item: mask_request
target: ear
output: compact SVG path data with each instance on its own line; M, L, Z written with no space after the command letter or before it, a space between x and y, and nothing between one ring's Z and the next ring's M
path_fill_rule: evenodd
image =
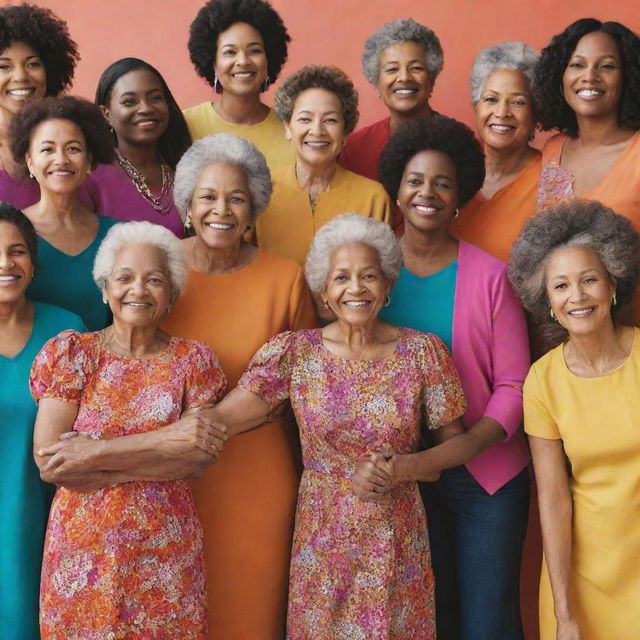
M108 124L110 125L109 109L104 105L99 105L99 107Z
M288 122L284 122L283 124L285 132L285 137L290 143L292 140L292 135L289 124Z
M31 160L30 154L28 151L25 155L25 161L29 174L32 175L33 173L33 169L32 171L33 166Z

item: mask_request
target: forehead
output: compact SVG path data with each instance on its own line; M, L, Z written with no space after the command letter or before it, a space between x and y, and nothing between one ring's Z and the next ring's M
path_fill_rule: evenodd
M63 119L48 119L37 125L32 132L31 137L32 141L36 142L39 140L77 140L84 141L84 136L81 129L74 122Z
M198 176L195 189L211 189L215 190L222 189L236 189L247 190L248 186L247 177L243 168L233 164L218 162L220 163L212 163L202 168Z
M555 249L549 256L546 266L545 272L548 277L553 277L559 275L566 275L591 269L606 273L606 270L600 258L593 250L588 247L582 246L570 246Z
M301 92L296 96L293 108L294 111L342 112L342 105L340 100L336 94L323 88L310 88Z
M1 51L0 52L0 57L9 58L24 58L36 56L40 54L29 44L23 41L11 41L8 47Z
M143 93L154 89L163 90L161 82L157 75L146 69L136 69L122 75L113 85L112 94L115 95L132 92L133 93Z
M132 244L121 247L115 254L112 267L112 271L127 269L135 271L167 271L167 261L165 252L155 245L143 243Z
M218 36L218 47L233 45L239 46L254 43L258 43L263 44L263 38L259 31L247 23L243 22L236 22Z
M426 50L422 44L411 41L404 41L397 43L391 44L380 52L379 61L381 65L393 62L416 60L424 61Z
M370 266L380 268L380 258L376 249L364 243L345 243L334 250L331 256L330 265L330 270L363 268Z
M596 56L599 57L607 55L618 58L619 52L616 42L612 36L607 33L601 32L591 32L582 37L578 42L574 50L572 55L577 56L592 57Z
M414 155L406 164L404 174L417 173L427 175L448 175L454 178L456 172L454 163L449 156L443 152L432 150L425 150Z
M26 245L26 240L18 228L11 222L4 220L0 220L0 242L7 245L22 244Z
M483 89L486 91L490 91L507 94L511 93L526 94L530 94L529 82L522 72L514 69L503 69L495 69L487 77Z

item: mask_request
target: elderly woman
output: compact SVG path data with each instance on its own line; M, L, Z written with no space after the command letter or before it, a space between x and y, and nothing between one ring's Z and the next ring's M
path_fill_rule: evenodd
M429 103L436 79L443 67L443 52L439 39L431 29L407 17L386 23L366 40L362 59L363 75L374 86L389 112L389 117L359 129L350 136L341 155L341 165L354 172L374 180L378 180L378 163L380 155L390 136L400 125L410 119L418 117L429 117L434 113Z
M5 426L0 454L0 513L4 514L0 522L0 565L3 569L0 575L0 618L3 627L2 634L6 640L39 640L38 621L38 599L43 541L52 494L51 487L42 482L31 454L36 407L29 393L29 372L34 358L47 339L66 329L85 330L80 318L62 309L27 300L25 292L33 276L37 254L37 239L32 225L26 216L7 203L0 203L0 380L0 413Z
M257 224L257 241L261 248L292 259L303 265L314 233L325 223L345 211L352 211L364 216L391 223L392 219L391 205L381 186L338 165L338 158L347 136L355 127L358 117L358 98L353 84L343 71L335 67L321 66L306 66L286 79L276 93L274 107L285 127L286 135L295 150L296 160L294 164L274 173L274 193L268 208Z
M282 126L272 109L261 101L261 96L277 78L286 60L290 38L279 14L265 0L209 0L199 11L191 26L188 46L191 60L199 76L203 77L219 97L215 102L205 102L185 110L184 114L193 140L215 133L229 133L248 139L263 153L272 172L293 162L293 153L285 139Z
M640 404L638 390L640 363L640 330L617 323L618 310L632 296L640 275L640 239L628 221L600 203L576 200L555 206L530 220L513 248L508 273L526 308L546 326L558 345L532 366L524 386L524 412L538 488L545 560L541 583L540 619L542 640L604 640L635 637L640 626L640 574L637 567L640 550L640 503L637 496L640 483Z
M157 327L185 285L186 273L180 241L167 229L144 221L115 225L100 246L92 274L113 314L113 325L93 333L64 332L48 342L38 354L31 373L31 391L39 404L34 437L34 453L43 479L60 485L53 502L45 543L42 574L40 619L43 638L96 637L161 637L207 640L205 573L202 551L202 532L186 477L211 462L224 436L202 420L189 419L166 429L161 428L177 420L184 410L217 400L227 383L214 354L204 344L170 336Z
M183 242L190 269L186 291L162 325L171 333L202 341L216 352L230 385L235 385L259 346L280 332L316 326L315 313L301 268L293 261L264 252L242 238L247 230L252 228L271 197L270 175L263 155L248 141L229 134L219 134L199 139L181 159L176 173L175 190L176 205L196 234ZM196 504L204 530L204 553L208 570L207 581L209 625L215 636L229 640L248 638L255 640L279 640L284 636L291 537L299 477L299 454L291 435L295 432L289 420L279 419L228 444L221 461L192 483ZM246 481L250 477L260 478L258 483Z
M0 201L8 201L20 210L38 201L39 197L38 184L24 176L11 155L8 140L8 129L13 117L29 102L40 97L57 95L70 85L79 56L75 42L70 38L66 24L48 9L26 4L0 7L0 56L2 63L0 70L0 153Z
M529 144L534 137L535 111L530 88L535 63L539 56L533 49L521 42L505 42L480 52L474 61L470 81L476 128L484 146L486 176L482 187L460 212L460 216L452 221L451 230L455 236L479 246L489 253L506 262L512 245L527 219L534 214L540 170L541 154Z
M154 67L137 58L124 58L113 63L102 73L96 91L95 103L100 106L111 128L115 141L115 162L98 165L82 186L87 195L83 197L92 210L123 221L146 220L166 227L181 239L184 234L182 220L173 200L173 179L177 163L191 143L185 120L163 77Z
M465 205L481 187L484 177L484 160L478 143L466 125L440 115L425 119L415 119L399 127L382 153L379 169L383 184L405 218L405 230L400 242L405 263L390 294L390 303L379 314L387 322L436 334L452 352L468 405L463 418L465 433L423 453L423 463L435 471L444 470L440 479L425 492L436 587L438 638L484 639L522 639L518 589L521 557L527 520L529 487L527 446L520 429L522 418L522 386L529 364L527 332L524 313L508 282L505 264L472 245L452 237L447 229L459 206ZM393 463L379 484L393 487L403 472ZM377 484L374 467L369 463L365 480Z
M108 323L110 316L109 308L105 306L91 278L91 267L100 243L115 220L91 212L78 199L79 189L97 162L111 162L113 150L105 121L97 107L86 101L70 97L43 98L27 105L13 118L10 130L12 150L16 162L21 162L26 173L40 185L40 200L23 211L33 224L38 235L39 267L30 285L28 295L35 300L60 306L80 315L89 330L103 329Z
M240 433L265 421L290 400L300 428L304 467L298 502L291 563L287 631L289 640L313 638L353 638L410 640L435 638L433 587L426 522L415 480L429 477L419 465L420 426L426 423L437 442L462 431L458 418L464 410L464 400L455 369L440 339L409 329L399 329L377 318L401 266L401 252L389 225L351 213L335 218L316 233L305 267L310 288L336 316L325 328L280 333L258 351L233 391L210 414L226 424L230 434ZM350 478L360 461L385 451L399 451L411 465L401 485L374 501L360 501L352 492Z

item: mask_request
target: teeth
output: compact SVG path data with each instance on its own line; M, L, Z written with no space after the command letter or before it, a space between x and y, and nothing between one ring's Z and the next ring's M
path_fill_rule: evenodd
M344 303L346 306L355 307L361 307L369 304L369 301L347 301Z
M570 310L569 315L579 316L583 316L588 314L589 313L593 310L592 308L588 308L588 309L577 310L571 311Z
M0 276L0 282L11 281L18 280L19 278L19 276L9 275L5 276Z
M314 142L307 141L305 144L312 147L318 147L318 148L327 146L330 144L327 142Z
M511 126L503 125L491 124L490 127L492 129L499 132L508 132L514 129L515 128Z
M208 226L214 229L223 230L227 230L231 229L235 226L231 224L217 223L207 223L207 227Z
M248 78L253 76L255 74L252 72L238 72L234 74L234 77L241 78Z
M137 126L148 126L155 125L157 121L153 120L148 120L146 121L139 121L137 124Z
M55 170L50 173L50 175L61 176L65 176L72 175L72 172L68 170Z
M584 96L595 96L600 95L604 92L597 90L583 89L578 92L579 95Z
M434 213L438 211L438 209L432 206L417 205L416 203L415 207L418 211L426 213Z
M29 95L35 91L35 89L33 88L29 88L25 89L17 89L9 90L9 94L13 96L19 97Z
M397 89L393 91L395 92L394 93L402 95L408 95L413 94L417 92L417 90L413 89Z
M149 306L149 305L145 303L141 303L129 302L128 303L124 303L128 306L139 308L144 308Z

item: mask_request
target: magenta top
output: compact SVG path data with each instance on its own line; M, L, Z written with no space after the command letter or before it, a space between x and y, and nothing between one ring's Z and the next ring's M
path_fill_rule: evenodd
M117 166L109 164L99 164L93 169L91 174L80 188L79 199L93 211L124 222L135 221L147 221L164 226L180 238L184 238L184 229L182 221L175 204L164 214L155 210L152 206L138 191L132 180ZM160 188L151 190L156 197L160 194Z
M21 210L36 203L40 200L40 191L38 183L34 179L24 178L18 178L8 174L5 170L0 170L0 201L4 201Z

